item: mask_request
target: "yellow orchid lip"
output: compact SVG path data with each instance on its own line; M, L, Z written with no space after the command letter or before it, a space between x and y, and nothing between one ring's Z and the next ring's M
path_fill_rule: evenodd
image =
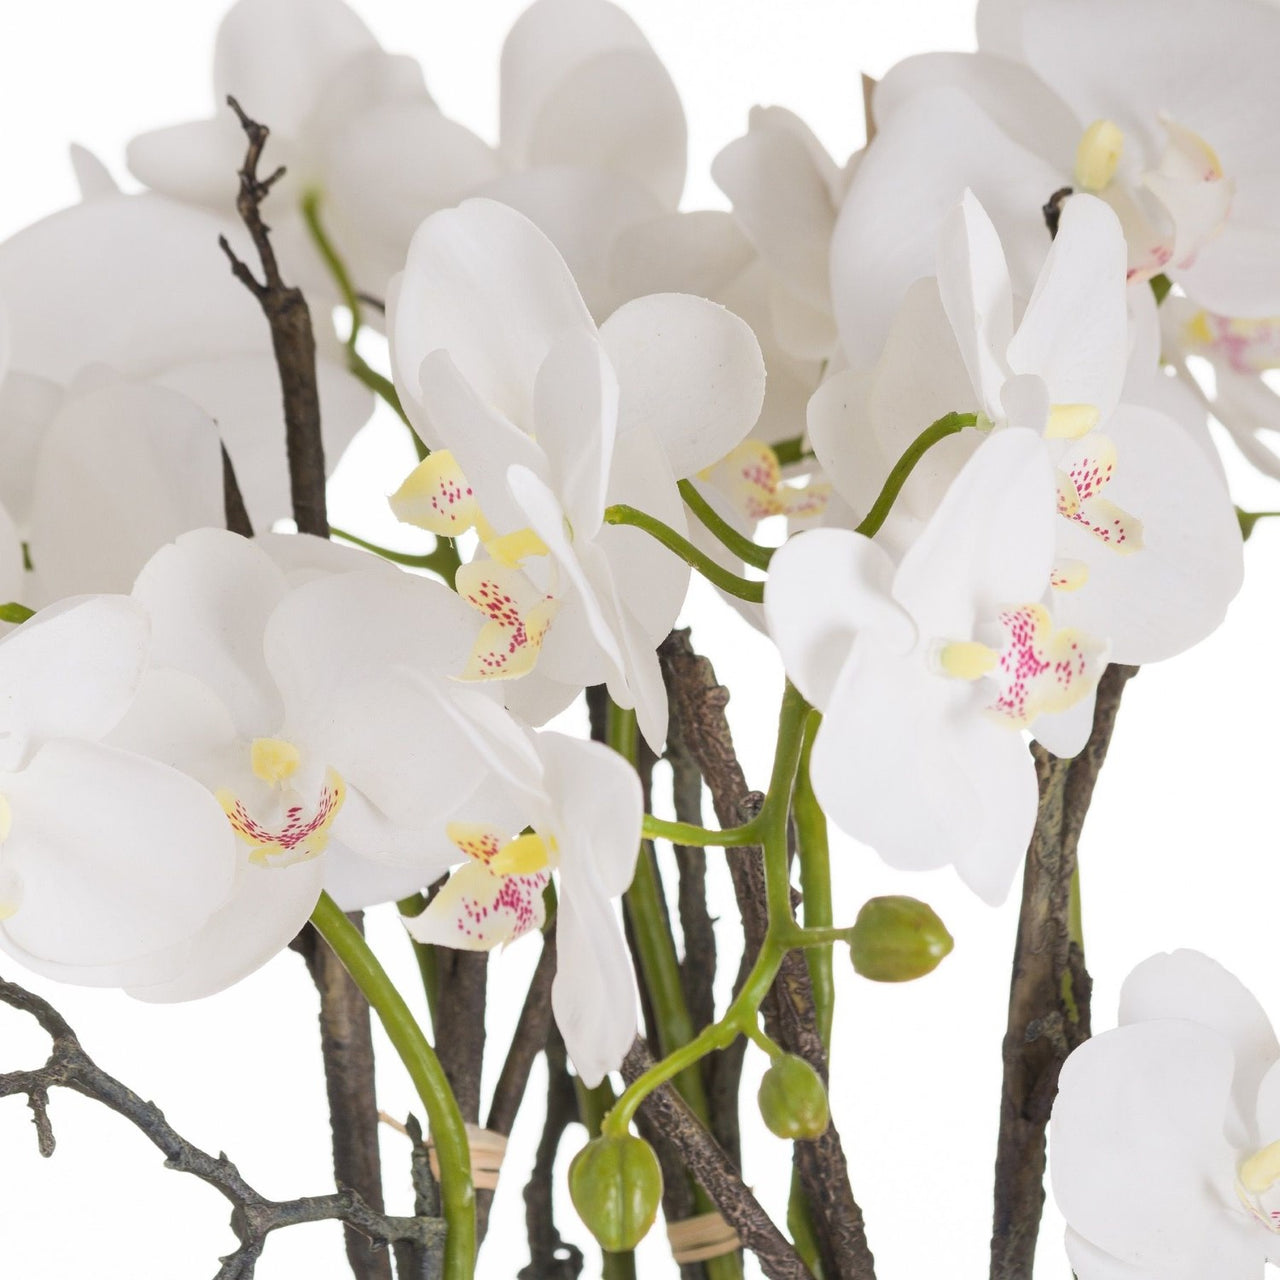
M327 849L333 824L345 800L345 781L331 766L326 772L315 804L309 810L295 793L286 792L287 806L279 823L270 826L251 814L243 799L228 787L214 793L237 836L250 848L249 859L256 865L275 868L286 867L317 857ZM258 739L251 748L254 772L262 780L278 786L280 779L270 776L273 770L285 769L284 779L296 770L300 754L293 745L280 740Z

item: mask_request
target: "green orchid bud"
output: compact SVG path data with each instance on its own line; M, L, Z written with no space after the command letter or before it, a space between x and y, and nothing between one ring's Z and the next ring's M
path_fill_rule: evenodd
M830 1113L827 1093L817 1072L804 1060L794 1055L782 1055L775 1059L763 1077L758 1094L760 1112L768 1128L778 1137L792 1141L818 1138L829 1127Z
M891 895L869 899L863 906L855 922L850 940L850 953L855 970L864 977L878 982L902 982L917 979L931 972L952 949L953 941L944 924L928 904L906 896Z
M603 1135L589 1142L573 1160L569 1173L570 1196L579 1215L604 1250L611 1252L624 1252L635 1248L653 1225L662 1196L663 1180L657 1157L647 1142L630 1134L619 1137Z

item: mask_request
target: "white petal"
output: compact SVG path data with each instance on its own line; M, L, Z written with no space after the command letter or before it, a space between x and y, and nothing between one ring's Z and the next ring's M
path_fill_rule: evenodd
M245 141L243 132L229 110L219 110L215 118L168 126L136 136L127 145L126 160L130 172L148 188L184 202L216 208L226 207L234 200L236 185L234 177L228 182L227 173L234 175L244 158Z
M1243 562L1239 528L1223 481L1193 439L1163 413L1122 405L1107 425L1118 452L1115 473L1104 489L1105 498L1142 522L1142 549L1130 555L1118 554L1079 526L1059 518L1058 554L1087 562L1090 578L1079 591L1058 594L1060 621L1110 638L1115 662L1151 662L1172 656L1204 638L1218 626L1242 582Z
M664 294L638 299L621 307L601 328L601 338L613 364L621 390L619 435L643 423L658 435L677 477L685 478L718 461L748 434L760 414L764 391L764 364L757 340L745 322L714 303L685 294Z
M170 666L197 676L225 702L241 732L250 737L275 734L284 709L263 653L263 636L268 618L285 593L284 575L274 562L250 541L222 530L206 529L186 534L156 554L139 575L133 595L151 617L153 663Z
M221 524L224 517L221 449L215 424L197 405L172 391L121 381L69 401L48 428L36 471L29 536L32 559L44 598L53 599L86 591L128 591L144 563L158 548L190 529Z
M552 479L576 538L593 539L601 527L618 417L618 381L598 336L579 330L569 330L553 345L537 376L534 394L534 421L536 440L548 459Z
M515 167L569 163L586 168L616 168L641 180L670 208L678 202L684 182L686 138L683 112L674 84L637 25L620 9L606 0L538 0L515 22L504 44L501 61L501 147Z
M87 148L77 143L72 143L69 148L69 157L81 199L85 201L120 193L120 186L100 158Z
M1063 174L1013 140L965 93L945 87L912 94L883 124L856 170L832 240L832 292L841 339L852 367L861 369L876 360L891 320L911 282L932 274L937 232L944 216L966 187L971 188L998 228L1017 293L1028 289L1048 247L1045 229L1026 211L1038 209L1063 182Z
M995 433L984 441L953 482L938 509L902 561L894 585L894 594L913 616L923 635L938 638L970 638L974 617L993 617L1002 606L1038 600L1045 590L1053 560L1056 528L1056 489L1045 442L1031 431L1010 428Z
M825 708L858 633L869 633L873 642L901 652L913 644L916 634L912 621L891 596L895 566L882 548L862 535L838 529L816 529L794 536L774 554L766 584L764 610L769 633L778 646L789 677L806 698L820 708Z
M872 506L894 462L881 448L871 420L870 402L874 373L845 370L827 379L808 401L806 416L807 434L824 474L859 517L864 517Z
M697 210L666 214L629 226L618 235L613 252L612 274L621 297L630 299L656 293L681 292L724 301L723 294L756 257L753 247L730 213L722 210Z
M322 857L297 862L285 867L260 867L240 857L233 898L210 918L193 940L180 975L168 981L133 986L128 993L141 1001L163 1003L197 999L221 991L248 976L283 950L306 923L324 886L326 858Z
M341 0L240 0L225 16L218 30L214 61L214 99L220 106L229 93L237 96L247 112L282 135L295 134L325 89L327 80L352 56L377 47L374 37L354 11Z
M1185 1256L1198 1254L1230 1231L1231 1217L1224 1198L1230 1195L1234 1161L1222 1133L1234 1066L1230 1044L1214 1031L1184 1021L1160 1020L1125 1026L1088 1041L1071 1055L1062 1070L1050 1128L1051 1176L1057 1203L1073 1229L1103 1251L1134 1265L1176 1275Z
M138 687L148 655L148 627L145 612L125 596L74 597L44 610L0 640L0 727L0 766L9 769L18 768L29 750L50 738L101 738L122 719Z
M997 231L972 191L966 190L961 200L943 222L939 238L937 272L939 293L973 385L978 391L987 415L997 421L1000 415L1000 390L1009 372L1005 357L1012 334L1012 286Z
M1128 314L1126 300L1127 249L1119 221L1105 202L1081 193L1063 204L1059 229L1018 330L1007 352L1014 372L1038 374L1046 381L1053 404L1093 404L1104 422L1117 403L1127 364Z
M201 926L231 892L235 855L234 838L219 806L202 785L156 762L102 745L63 740L44 745L24 770L3 784L12 812L12 826L3 846L4 865L22 881L21 906L4 927L14 943L37 956L68 965L115 965L177 944Z
M411 407L419 398L419 370L428 354L442 347L483 402L526 430L531 421L534 379L553 341L565 329L595 330L570 271L548 238L525 216L493 201L475 199L428 217L413 238L389 323L397 386Z
M464 950L486 951L541 926L545 916L542 893L550 876L545 871L532 875L495 876L479 863L471 862L455 870L446 884L421 914L404 922L416 941Z
M0 499L14 520L24 526L28 520L36 463L46 430L61 405L65 392L54 381L9 369L0 380L0 446L4 463L0 468Z
M1164 1019L1180 1019L1210 1028L1223 1037L1233 1049L1235 1062L1232 1092L1237 1109L1236 1120L1242 1146L1247 1139L1259 1086L1265 1074L1280 1057L1280 1047L1271 1023L1261 1005L1236 977L1212 959L1192 949L1154 955L1137 966L1124 981L1120 996L1118 1019L1121 1026Z
M569 1057L586 1087L593 1087L620 1065L637 1033L636 992L630 957L608 898L589 892L581 880L562 895L556 918L557 970L552 989L552 1009Z

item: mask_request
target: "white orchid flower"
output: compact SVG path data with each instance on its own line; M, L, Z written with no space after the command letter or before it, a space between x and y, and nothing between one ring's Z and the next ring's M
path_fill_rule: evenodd
M833 244L833 286L842 340L855 368L875 360L891 318L911 281L928 273L933 240L944 212L965 187L972 188L992 216L1011 255L1018 291L1028 289L1045 251L1041 207L1062 187L1093 193L1110 203L1124 224L1133 279L1164 271L1202 304L1227 315L1260 316L1280 312L1280 257L1275 248L1280 221L1273 194L1280 167L1263 122L1280 112L1280 90L1271 71L1280 42L1280 13L1254 0L1188 0L1175 14L1156 0L1094 0L1064 5L1053 0L987 5L979 20L984 50L976 54L930 54L907 59L880 81L873 100L878 133L853 181ZM1251 103L1249 113L1233 108L1241 100Z
M1223 1280L1261 1280L1266 1262L1280 1262L1280 1046L1264 1010L1236 978L1200 952L1184 950L1152 957L1135 968L1121 991L1119 1026L1086 1042L1072 1053L1062 1069L1050 1129L1050 1169L1054 1195L1068 1224L1067 1252L1078 1280L1197 1280L1210 1275Z
M508 783L499 815L479 804L448 826L448 836L467 859L420 916L405 923L417 940L461 949L490 950L544 924L543 893L554 869L560 882L556 917L557 971L552 990L553 1013L577 1072L589 1088L620 1065L636 1034L636 995L632 967L613 904L630 885L639 848L643 807L638 775L621 757L602 745L548 732L528 735L524 752L494 766Z
M490 619L467 671L472 677L524 677L561 690L549 703L562 706L585 685L607 682L616 703L636 708L645 738L656 747L666 737L666 698L654 650L677 616L687 587L688 567L643 533L602 523L607 505L625 502L684 532L685 520L676 481L714 463L746 435L760 410L764 373L758 345L746 324L719 306L685 294L654 295L625 304L597 329L566 265L549 240L525 216L493 201L476 199L426 220L415 238L391 305L392 364L403 404L433 452L391 499L398 515L444 536L476 525L488 552L459 573L459 592Z
M265 529L290 511L280 388L269 332L257 302L229 271L217 239L225 234L245 259L252 257L241 227L230 221L155 194L129 196L116 193L95 198L40 220L0 245L0 293L10 320L9 365L0 394L0 408L8 408L10 383L24 407L17 425L31 448L41 432L33 408L46 424L57 410L57 393L90 366L105 365L129 379L144 380L186 395L215 421L233 462L254 527ZM317 323L318 373L326 463L331 470L372 409L372 396L347 373L335 338Z
M341 0L238 0L223 18L216 37L213 81L214 117L169 127L135 137L128 149L129 168L146 185L173 198L221 212L232 212L245 144L244 133L225 99L231 94L251 117L271 128L265 163L286 166L286 174L273 196L271 220L286 271L312 295L335 298L334 283L311 242L300 207L305 196L319 199L326 230L355 282L380 295L400 265L413 230L426 214L454 203L501 171L493 150L469 130L444 116L430 97L416 60L384 52L358 14Z
M1004 900L1034 824L1038 793L1035 771L1020 730L1078 749L1089 731L1095 685L1107 658L1105 641L1059 625L1042 602L1054 556L1054 473L1041 439L1028 429L1010 429L988 437L954 480L937 510L897 566L873 540L845 530L823 529L799 533L774 554L765 593L765 618L792 682L825 715L813 746L811 769L815 793L833 822L899 868L928 869L951 863L974 892L995 905Z
M448 679L475 632L468 610L446 587L317 539L274 535L251 541L213 528L186 534L152 558L140 575L133 594L152 621L153 665L132 710L112 739L183 769L215 795L239 849L234 896L191 939L178 976L141 976L132 984L134 995L153 1000L189 999L229 985L271 958L302 926L326 886L347 909L405 895L449 866L448 849L428 837L443 818L487 781L495 749L485 735L510 735L502 708Z
M73 598L43 611L0 639L0 945L29 968L58 979L90 985L122 985L140 972L171 971L172 956L231 893L235 862L234 842L220 807L203 787L165 764L103 742L128 712L138 690L148 655L148 623L144 610L128 597L104 595Z
M1092 196L1067 200L1056 239L1016 327L1011 277L995 226L973 194L967 192L942 225L936 279L914 284L873 376L846 375L842 387L860 383L863 393L850 422L836 388L823 392L810 411L810 432L827 472L855 508L866 502L868 477L882 475L926 424L949 410L977 412L984 425L1029 427L1043 436L1057 472L1057 552L1054 565L1055 613L1064 623L1110 639L1115 661L1139 663L1169 658L1214 630L1243 580L1240 532L1220 470L1195 438L1159 408L1122 400L1131 361L1122 233L1112 210ZM927 516L979 434L970 430L932 451L903 492L904 510Z
M847 188L851 169L838 166L803 120L783 107L753 107L749 115L748 132L721 150L712 163L712 177L733 203L733 214L769 271L769 306L773 331L781 347L795 358L822 361L833 357L837 340L831 296L829 250L838 212Z

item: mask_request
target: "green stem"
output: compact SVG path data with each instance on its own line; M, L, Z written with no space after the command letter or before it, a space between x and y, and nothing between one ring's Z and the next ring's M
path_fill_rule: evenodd
M1241 531L1242 539L1247 541L1252 534L1257 523L1264 519L1280 517L1280 511L1247 511L1237 507L1236 512Z
M669 1053L694 1040L694 1027L683 988L679 961L663 901L662 889L651 848L646 844L641 846L632 883L624 898L642 978L654 1013L660 1053ZM623 710L609 702L605 736L610 746L635 766L638 758L639 739L635 712ZM676 1081L677 1089L703 1125L710 1125L710 1104L701 1072L695 1061ZM736 1253L706 1261L708 1280L743 1280L740 1261ZM695 1180L693 1186L695 1212L702 1213L716 1209L706 1192ZM672 823L692 834L701 829Z
M759 836L758 821L754 820L741 826L719 830L711 830L689 823L669 821L646 814L643 820L643 836L648 839L662 839L677 844L694 847L744 847L757 843Z
M463 1120L438 1058L409 1009L362 936L328 894L322 893L310 920L331 947L376 1012L408 1072L427 1111L433 1143L439 1160L442 1210L447 1229L444 1252L443 1280L472 1280L477 1246L474 1190L471 1175L469 1145Z
M706 499L688 479L679 481L678 487L686 503L705 527L731 552L746 563L763 570L767 568L774 549L761 546L742 534L717 513Z
M436 1022L436 1004L439 986L438 967L438 957L434 945L420 942L407 933L412 945L422 983L430 1017L434 1029ZM426 909L427 899L419 892L397 901L396 906L402 917L415 918Z
M366 540L344 530L331 526L331 535L374 553L391 562L408 567L427 569L439 575L448 585L453 586L460 559L455 543L450 539L437 537L437 546L431 553L417 554L397 551Z
M349 350L353 352L362 323L362 312L358 294L341 257L324 229L320 214L321 193L314 188L303 193L301 208L305 224L320 255L338 288L351 319L351 328L346 344Z
M625 1134L639 1106L653 1090L691 1068L709 1053L728 1047L741 1034L751 1034L757 1027L759 1008L772 985L787 951L807 934L796 925L791 908L787 834L793 783L803 743L805 723L811 708L788 681L784 692L775 758L768 791L759 819L765 864L768 928L756 959L740 991L721 1019L709 1026L686 1044L672 1051L631 1083L602 1124L604 1131L616 1136Z
M813 711L806 722L793 800L793 814L796 828L805 929L831 928L833 921L832 891L827 822L811 786L809 767L813 740L820 722L820 715ZM806 955L813 991L817 1025L824 1047L830 1051L834 1003L833 949L831 945L814 944Z
M741 599L756 603L763 603L765 585L761 582L745 579L723 568L685 538L660 520L625 504L615 504L605 509L605 521L612 525L630 525L648 533L722 590Z
M891 471L880 493L868 514L855 531L871 538L878 533L905 483L920 460L929 449L941 440L977 423L977 415L973 413L957 413L953 412L937 420L927 428L909 445Z
M0 603L0 622L19 624L34 616L35 611L17 602Z
M813 450L805 448L802 435L775 443L772 448L780 466L785 466L814 457Z
M579 1116L590 1137L595 1138L600 1134L602 1121L614 1104L615 1096L612 1086L607 1078L593 1089L588 1089L575 1074L573 1081L578 1103ZM636 1280L634 1255L631 1251L615 1253L602 1249L602 1280Z

